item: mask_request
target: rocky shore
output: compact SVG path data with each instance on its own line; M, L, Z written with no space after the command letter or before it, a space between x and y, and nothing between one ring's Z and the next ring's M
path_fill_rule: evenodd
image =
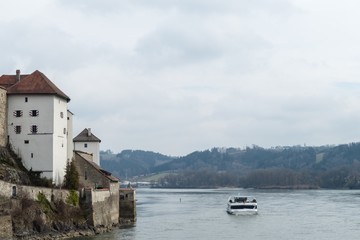
M67 239L77 237L92 236L100 234L114 230L117 227L115 226L111 228L96 228L90 227L86 229L74 229L67 231L60 232L53 230L49 232L39 233L34 232L30 233L31 232L25 232L22 234L17 234L12 238L14 239L31 240L42 240L63 239Z

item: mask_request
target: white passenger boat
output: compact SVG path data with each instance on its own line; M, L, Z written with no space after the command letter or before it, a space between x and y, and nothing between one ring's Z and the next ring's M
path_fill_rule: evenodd
M255 198L248 196L242 196L238 195L240 196L233 196L229 197L227 205L227 213L235 215L244 214L256 214L257 212L257 202Z

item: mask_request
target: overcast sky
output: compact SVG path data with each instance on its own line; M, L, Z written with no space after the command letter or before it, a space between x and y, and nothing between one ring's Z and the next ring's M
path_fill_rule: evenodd
M110 149L116 153L126 149L137 149L153 151L174 156L182 156L198 150L203 150L215 147L246 147L255 144L266 148L274 146L299 145L315 146L356 142L360 140L360 24L360 1L353 0L117 0L16 0L1 2L0 35L0 74L15 74L16 68L25 74L38 70L42 72L70 97L69 109L74 113L74 136L85 128L91 128L93 133L102 140L101 150Z

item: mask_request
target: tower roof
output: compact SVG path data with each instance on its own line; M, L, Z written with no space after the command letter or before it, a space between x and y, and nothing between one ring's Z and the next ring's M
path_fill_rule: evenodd
M92 133L90 128L86 128L72 140L74 141L72 142L100 142L102 141L93 134Z
M52 82L42 73L37 70L32 73L24 75L20 75L20 71L17 71L17 75L2 75L0 78L0 85L6 87L8 95L24 95L22 94L31 95L35 94L46 95L55 95L66 100L68 103L71 99L63 92Z

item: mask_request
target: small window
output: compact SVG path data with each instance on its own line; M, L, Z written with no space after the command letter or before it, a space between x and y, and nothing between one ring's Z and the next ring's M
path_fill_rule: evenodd
M87 142L86 144L85 142L84 147L87 148L88 146Z
M13 112L13 116L17 117L21 117L23 114L22 110L17 110Z
M12 197L16 197L17 193L17 189L16 186L12 186Z
M66 134L66 128L64 128L63 131L64 134Z
M32 132L30 133L36 134L38 131L38 126L36 125L32 125L30 131Z
M25 102L28 102L28 97L25 97Z
M32 154L31 152L31 158L35 157L34 156L33 152Z
M60 117L63 118L64 117L64 113L62 112L60 112Z
M24 140L25 145L26 144L29 144L29 140Z
M14 130L16 134L20 134L21 132L21 127L22 126L18 125L14 127Z
M30 110L29 115L33 117L34 117L39 115L39 111L37 110Z
M88 175L86 170L84 176L85 180L89 179L88 178Z

